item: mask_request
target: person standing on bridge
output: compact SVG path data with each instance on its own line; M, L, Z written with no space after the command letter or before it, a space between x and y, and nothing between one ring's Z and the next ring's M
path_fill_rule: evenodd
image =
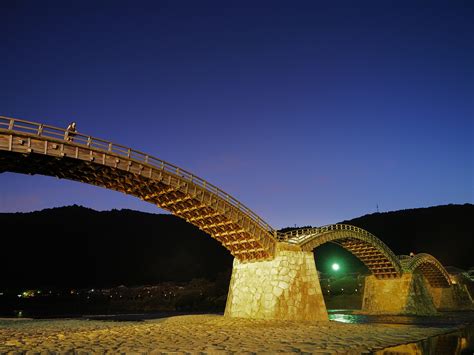
M65 140L69 141L73 141L73 137L75 136L77 131L76 126L76 122L71 122L68 126L66 130L65 139Z

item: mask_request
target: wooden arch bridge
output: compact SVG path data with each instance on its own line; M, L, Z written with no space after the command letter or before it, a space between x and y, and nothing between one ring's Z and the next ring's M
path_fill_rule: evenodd
M303 251L311 251L317 247L328 242L336 243L352 253L362 261L377 278L395 278L400 277L402 270L399 260L393 252L379 239L370 233L356 226L341 224L336 224L321 227L298 229L280 235L280 239L292 244L300 246Z
M412 273L419 272L426 278L431 286L435 288L447 288L451 286L451 281L448 273L442 264L433 256L429 254L425 253L421 253L412 257L404 255L400 256L400 261L404 272Z
M303 251L310 251L326 243L331 242L339 245L353 254L366 265L372 275L379 279L390 278L399 278L404 273L421 273L428 281L432 287L439 288L446 288L451 286L450 276L442 264L432 255L425 253L416 254L412 257L407 255L402 255L396 256L389 247L378 238L364 229L355 226L343 224L334 224L320 227L296 229L285 233L278 234L279 239L290 244L298 245Z
M327 242L337 243L357 256L369 269L376 279L399 279L406 273L422 272L433 287L450 287L449 277L443 266L432 256L421 254L412 259L399 258L379 239L363 229L351 225L338 224L315 228L295 230L287 233L279 233L249 208L214 185L181 168L145 153L114 143L77 132L72 134L65 129L30 121L0 116L0 172L10 172L45 175L82 182L129 194L162 208L196 226L220 242L235 258L231 287L235 284L234 291L247 282L253 269L240 265L277 261L274 267L285 269L280 262L288 262L285 252L307 253L297 262L291 262L286 266L302 265L313 249ZM270 268L251 277L261 280L254 286L278 298L283 292L278 289L289 283L286 273L281 275ZM249 316L246 297L230 292L226 313L239 316ZM271 297L262 297L260 303L261 308L251 312L250 317L301 319L277 309L275 314L267 312ZM307 285L298 281L299 289L291 292L304 292L308 300L303 302L309 304L320 290L318 283L307 281ZM302 279L309 280L308 271L318 281L314 264L308 263ZM294 305L295 309L302 307L303 320L307 315L302 306ZM323 301L317 301L318 307L325 307ZM289 275L299 275L295 268ZM246 275L239 281L240 274L235 269ZM232 304L236 299L239 306ZM268 277L262 278L266 271Z
M39 174L77 181L107 188L135 196L145 201L152 203L193 224L220 242L232 255L240 260L251 261L269 259L275 254L276 231L251 210L234 198L217 187L187 171L167 162L134 149L79 133L70 136L65 129L33 122L0 116L0 172L6 171L29 174Z
M0 172L6 171L29 174L38 174L73 180L99 186L129 194L169 211L201 229L220 242L233 256L242 261L256 261L274 258L275 246L278 241L298 246L304 251L310 251L324 243L331 242L338 244L358 257L377 278L397 278L404 272L413 272L419 268L435 285L445 285L450 281L446 271L435 258L426 254L420 254L414 259L399 259L379 238L360 228L351 225L337 224L314 228L297 229L286 233L279 233L249 208L217 187L189 172L165 161L139 151L101 139L78 133L70 137L66 129L24 120L0 116Z

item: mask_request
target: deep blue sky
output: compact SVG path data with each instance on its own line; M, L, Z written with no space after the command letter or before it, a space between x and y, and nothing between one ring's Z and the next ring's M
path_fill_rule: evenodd
M243 202L275 227L294 225L324 225L376 211L376 205L384 211L452 203L474 202L473 180L474 54L474 6L472 1L206 1L0 1L2 18L0 68L0 114L64 127L75 119L81 132L127 145L178 165L214 183ZM0 175L0 212L28 211L76 203L97 209L127 208L160 213L155 206L116 192L54 178L6 173Z

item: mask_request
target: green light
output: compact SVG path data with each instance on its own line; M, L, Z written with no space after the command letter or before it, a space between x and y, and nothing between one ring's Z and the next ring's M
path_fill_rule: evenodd
M338 271L340 268L339 264L335 263L333 265L332 263L332 268L334 271Z

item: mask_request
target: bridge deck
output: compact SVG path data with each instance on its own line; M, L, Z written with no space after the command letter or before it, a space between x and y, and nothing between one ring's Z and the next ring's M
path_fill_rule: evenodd
M221 243L237 258L242 261L252 261L273 258L276 242L275 233L273 229L253 212L234 198L206 181L176 166L138 151L106 141L77 133L70 140L65 130L59 128L22 120L0 117L0 172L5 171L29 174L38 174L73 180L99 186L129 194L156 205L186 220L212 236Z

